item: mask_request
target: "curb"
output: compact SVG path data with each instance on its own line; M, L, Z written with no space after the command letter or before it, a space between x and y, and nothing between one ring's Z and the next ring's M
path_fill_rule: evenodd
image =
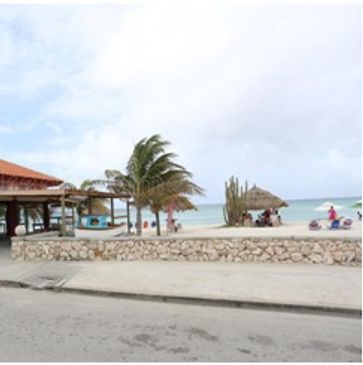
M4 287L19 288L30 288L30 285L24 283L18 282L20 281L6 280L0 280L0 287Z
M67 288L62 286L65 282L60 282L54 286L36 287L19 281L5 280L0 280L0 287L19 288L26 288L34 290L43 290L64 293L104 297L157 302L182 304L199 305L203 305L219 307L236 308L277 311L284 312L293 312L297 313L351 317L362 318L362 309L340 307L336 306L319 306L299 304L292 304L273 302L266 302L242 300L221 299L180 296L176 296L157 294L145 294L125 292L118 292L79 288Z
M104 297L109 297L136 300L181 304L204 305L219 307L254 309L289 312L295 312L311 314L321 314L339 316L346 316L360 318L362 317L362 309L340 307L336 306L318 306L298 304L290 304L274 302L266 302L242 300L220 299L182 296L175 296L159 294L146 294L123 292L117 292L77 288L68 288L60 286L55 286L52 288L47 288L54 291L75 294L88 295Z

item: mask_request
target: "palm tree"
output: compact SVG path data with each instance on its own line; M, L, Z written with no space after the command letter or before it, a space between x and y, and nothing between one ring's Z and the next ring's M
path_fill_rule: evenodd
M106 170L105 174L109 180L107 184L111 189L117 192L122 191L131 194L137 213L137 234L141 236L142 230L142 216L141 209L151 204L154 197L155 209L155 213L160 211L160 203L157 207L155 202L161 200L155 196L162 196L162 192L170 182L174 179L175 182L182 177L186 179L192 175L183 167L172 160L178 156L170 152L165 152L165 149L170 143L161 139L161 135L154 135L149 138L144 138L135 145L133 152L127 163L126 174L116 170Z
M108 211L105 201L105 199L91 197L87 197L77 202L76 208L78 216L88 212L90 215L92 212L96 212L99 214L106 214ZM94 181L87 179L82 182L78 189L74 184L67 182L60 186L61 189L72 190L79 190L91 192L96 190Z
M155 215L157 231L157 235L160 236L160 219L159 212L167 207L170 203L174 203L177 209L183 211L188 210L197 209L195 205L189 200L188 196L197 195L203 195L203 189L181 174L178 178L176 173L176 175L168 181L162 183L150 192L151 196L149 203L150 209Z

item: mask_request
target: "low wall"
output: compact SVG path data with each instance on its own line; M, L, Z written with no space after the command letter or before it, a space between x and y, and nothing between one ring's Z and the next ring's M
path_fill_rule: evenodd
M110 260L131 261L136 260L201 261L244 262L258 262L332 264L357 265L361 263L361 239L307 238L188 238L131 238L100 240L90 240L70 238L30 237L17 237L12 239L12 258L18 260Z

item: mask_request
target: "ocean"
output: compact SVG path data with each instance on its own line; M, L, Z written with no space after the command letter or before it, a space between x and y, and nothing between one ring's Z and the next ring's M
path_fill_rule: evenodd
M343 207L342 209L337 211L338 215L355 219L357 218L357 211L362 209L351 208L354 203L361 199L360 197L352 197L350 198L327 198L319 199L291 200L287 201L289 206L279 210L283 222L307 222L312 219L321 218L327 219L327 213L315 211L315 208L327 201L332 202ZM204 204L198 206L198 211L175 212L174 216L178 222L185 226L221 226L225 224L223 213L223 204ZM154 219L153 214L147 209L143 209L142 214L142 219L151 223ZM136 220L136 214L135 209L130 208L131 222L134 224ZM167 215L161 212L160 217L162 224L166 222ZM117 209L116 214L126 214L124 209ZM260 212L253 211L252 214L255 219Z

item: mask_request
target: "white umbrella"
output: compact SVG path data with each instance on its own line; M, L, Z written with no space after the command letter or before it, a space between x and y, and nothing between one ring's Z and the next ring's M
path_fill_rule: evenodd
M328 202L325 202L319 206L315 208L315 211L325 211L325 212L329 211L332 206L335 210L339 210L343 208L343 207L331 202L327 201Z

